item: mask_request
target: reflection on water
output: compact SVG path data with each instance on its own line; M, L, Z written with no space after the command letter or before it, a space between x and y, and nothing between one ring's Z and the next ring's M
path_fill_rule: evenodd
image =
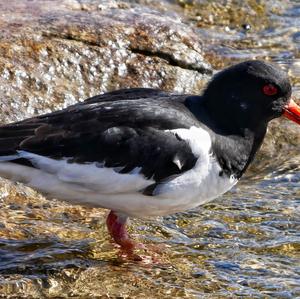
M145 255L154 255L154 247L158 247L154 264L130 262L119 259L116 248L111 244L105 228L105 211L72 206L56 201L47 201L30 189L20 189L6 182L2 182L0 205L0 294L7 297L38 298L48 297L115 298L225 298L295 298L300 296L300 160L299 147L293 147L290 151L281 153L274 159L263 159L233 190L217 200L193 211L147 221L132 220L132 236L149 245L151 252L140 251ZM271 13L269 23L263 28L248 30L233 28L229 30L222 26L199 28L199 34L208 41L206 51L213 64L220 66L236 60L258 57L270 59L279 64L289 72L294 82L294 93L300 95L300 58L299 54L300 36L300 8L296 1L285 1L285 10ZM276 169L269 164L276 165Z

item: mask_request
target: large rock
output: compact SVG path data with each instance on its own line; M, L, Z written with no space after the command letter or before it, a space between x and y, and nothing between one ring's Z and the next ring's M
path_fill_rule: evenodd
M1 28L0 35L0 79L1 117L2 121L9 121L60 108L99 93L120 88L137 87L151 87L180 92L198 92L203 84L211 73L211 68L203 59L200 40L188 26L182 23L179 15L159 12L143 6L117 1L99 1L53 0L49 1L27 0L13 0L8 2L1 0L0 7L1 12L0 19Z

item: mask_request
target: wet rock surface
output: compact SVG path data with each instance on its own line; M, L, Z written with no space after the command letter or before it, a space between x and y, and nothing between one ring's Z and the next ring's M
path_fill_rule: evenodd
M18 119L38 113L60 108L100 93L120 88L137 87L151 87L182 92L194 92L200 88L211 72L210 65L203 60L200 40L189 27L182 23L177 14L163 14L148 8L116 1L82 1L68 0L60 1L14 0L7 3L1 1L0 8L1 12L0 21L1 25L0 40L0 83L1 107L5 115L3 121Z

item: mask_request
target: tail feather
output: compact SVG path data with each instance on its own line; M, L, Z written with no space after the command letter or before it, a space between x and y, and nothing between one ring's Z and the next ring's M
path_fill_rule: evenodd
M14 155L12 155L0 156L0 162L5 162L14 160L19 158L19 154L18 153Z
M25 120L23 123L14 123L0 126L0 157L3 156L0 159L0 161L5 161L1 159L6 159L6 156L12 156L17 155L17 150L20 149L20 144L25 140L35 135L35 131L39 124L37 123L28 123L27 124Z

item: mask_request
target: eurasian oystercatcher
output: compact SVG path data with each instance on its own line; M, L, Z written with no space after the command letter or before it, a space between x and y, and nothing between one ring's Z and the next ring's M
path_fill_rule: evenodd
M291 86L286 74L271 64L260 61L246 61L228 68L215 75L201 96L195 95L179 95L158 90L141 88L120 90L96 96L62 110L9 124L0 126L0 176L15 181L21 182L39 191L47 196L63 200L76 204L105 208L111 210L107 219L107 227L114 241L129 254L133 253L134 243L129 237L126 230L126 222L129 216L137 217L160 216L194 208L219 196L236 184L252 161L264 138L269 121L283 115L300 125L300 109L291 98Z

